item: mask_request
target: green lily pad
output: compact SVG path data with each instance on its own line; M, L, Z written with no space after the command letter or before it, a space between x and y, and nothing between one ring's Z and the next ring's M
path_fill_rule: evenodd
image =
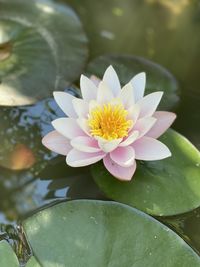
M146 72L147 77L147 81L145 93L146 94L157 91L164 91L164 96L161 102L159 107L164 110L169 110L173 108L177 104L179 100L178 91L178 85L176 80L172 74L162 66L144 58L130 55L105 55L97 58L90 62L87 68L87 73L96 75L97 77L102 78L103 74L105 70L109 65L113 65L119 76L122 85L128 83L133 76L140 72Z
M45 0L28 1L24 0L0 0L0 23L1 27L0 32L0 105L13 106L31 104L39 100L52 95L52 91L57 90L62 90L73 81L79 77L87 57L87 40L79 20L72 9L65 5L57 4L53 1Z
M0 266L3 267L19 267L19 263L17 257L9 244L5 241L1 241L0 244Z
M38 262L35 257L32 256L29 260L27 264L26 263L26 267L41 267L41 266Z
M19 267L20 265L16 255L10 245L5 241L1 241L0 244L0 266L3 267ZM33 256L29 259L29 260L27 264L26 263L26 267L41 267L41 266Z
M200 153L187 139L176 132L172 130L169 130L159 139L168 146L172 153L172 157L163 160L144 162L138 161L136 173L130 182L123 182L119 181L109 174L102 163L97 164L92 167L92 173L95 181L103 192L110 198L137 208L150 214L154 215L165 216L179 214L192 210L200 205Z
M64 267L68 266L73 267L100 267L104 266L117 267L133 266L142 267L146 266L151 267L159 266L166 267L200 267L200 258L181 238L168 228L149 216L131 207L119 203L93 200L76 200L71 202L62 203L44 210L27 219L24 223L24 228L28 239L35 255L43 267Z

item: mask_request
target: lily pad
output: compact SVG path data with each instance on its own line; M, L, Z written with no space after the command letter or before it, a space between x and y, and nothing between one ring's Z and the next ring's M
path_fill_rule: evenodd
M87 68L87 72L89 75L93 74L102 79L103 74L108 65L113 65L119 76L122 85L128 83L133 76L140 72L146 72L147 78L147 82L146 86L145 95L156 91L164 91L164 96L161 102L159 107L164 110L171 110L175 106L176 106L179 100L179 94L178 85L176 80L172 74L166 69L160 65L149 60L145 59L141 57L129 55L105 55L97 58L90 62Z
M1 241L0 244L0 266L3 267L20 267L20 265L16 255L10 245L5 241ZM27 264L26 263L26 267L41 267L35 258L35 257L32 256L29 260Z
M0 105L11 106L31 104L39 100L52 95L52 91L57 90L62 90L79 77L87 57L87 40L79 20L72 9L66 5L58 4L53 1L47 0L28 1L24 0L0 0L0 96Z
M26 267L41 267L41 265L37 262L36 258L32 256L29 260L27 264L26 263Z
M0 266L3 267L19 267L19 263L17 257L9 244L5 241L1 241L0 244Z
M172 130L169 130L159 139L168 146L172 153L172 157L163 160L144 162L138 161L136 173L130 182L120 182L107 172L102 163L97 164L92 167L93 178L100 188L109 198L132 206L153 215L164 216L180 214L191 210L197 208L200 204L200 152L184 137Z
M39 261L42 267L53 267L57 266L62 267L68 266L75 267L97 267L108 266L112 267L133 266L142 267L146 266L151 267L159 266L166 267L200 267L200 258L181 238L168 228L149 216L131 207L119 203L93 200L76 200L71 202L62 203L44 210L27 219L24 223L24 228L34 254Z

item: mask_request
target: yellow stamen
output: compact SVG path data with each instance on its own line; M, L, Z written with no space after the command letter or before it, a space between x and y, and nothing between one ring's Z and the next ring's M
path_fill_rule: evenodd
M133 121L127 119L128 112L123 106L121 103L114 104L110 103L108 103L101 106L99 105L92 110L91 111L89 115L88 122L88 124L90 128L90 133L94 136L98 136L103 138L107 140L111 140L115 139L122 138L128 135L128 131L132 125Z

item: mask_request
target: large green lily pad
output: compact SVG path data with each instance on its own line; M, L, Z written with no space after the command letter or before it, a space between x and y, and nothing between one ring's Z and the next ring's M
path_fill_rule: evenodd
M52 91L57 90L62 90L73 81L79 77L87 57L87 40L79 20L72 9L65 5L57 4L53 1L47 0L37 0L33 1L19 0L0 0L0 96L0 105L10 106L31 104L39 100L52 95Z
M42 267L64 267L68 266L73 267L101 267L105 266L116 267L142 267L146 266L151 267L159 266L166 267L200 267L200 258L195 253L181 238L168 228L149 216L131 207L119 203L93 200L76 200L71 202L62 203L50 208L44 210L27 219L24 223L24 228L34 254L40 263Z
M192 210L200 205L200 153L188 140L173 130L168 130L160 139L168 146L172 153L172 157L159 161L137 162L137 170L130 182L123 182L119 181L109 174L101 162L93 166L92 171L94 179L102 191L110 198L123 203L130 205L153 215L165 216L179 214Z
M91 75L92 73L102 79L103 74L105 70L109 65L113 65L116 70L122 84L123 85L129 82L131 78L135 75L140 72L146 72L147 77L147 81L145 93L146 94L157 91L164 91L164 96L161 102L159 107L164 110L169 110L173 108L177 103L179 99L178 90L178 85L176 80L172 74L162 66L151 61L138 56L126 55L119 55L106 55L98 57L89 63L87 68L87 72Z

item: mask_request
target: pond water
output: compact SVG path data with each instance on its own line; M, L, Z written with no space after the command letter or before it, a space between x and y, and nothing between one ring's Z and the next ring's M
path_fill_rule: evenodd
M199 74L200 50L200 1L181 0L177 1L153 0L129 0L125 1L119 0L102 1L80 0L61 1L72 6L80 17L89 38L89 60L106 53L123 53L141 56L154 61L166 67L176 78L180 87L180 102L175 111L179 115L173 127L191 140L200 149L200 114L199 110L200 96ZM94 183L87 168L72 170L66 166L64 157L60 157L46 150L41 144L41 137L51 130L51 121L62 114L51 97L31 106L15 108L0 108L1 121L0 130L1 141L0 156L0 239L6 238L12 240L16 246L16 250L20 249L17 242L17 222L38 209L53 202L65 199L88 198L105 198ZM168 218L162 218L163 222L169 225L174 229L195 249L200 253L200 208L186 214ZM75 93L72 87L70 92Z

